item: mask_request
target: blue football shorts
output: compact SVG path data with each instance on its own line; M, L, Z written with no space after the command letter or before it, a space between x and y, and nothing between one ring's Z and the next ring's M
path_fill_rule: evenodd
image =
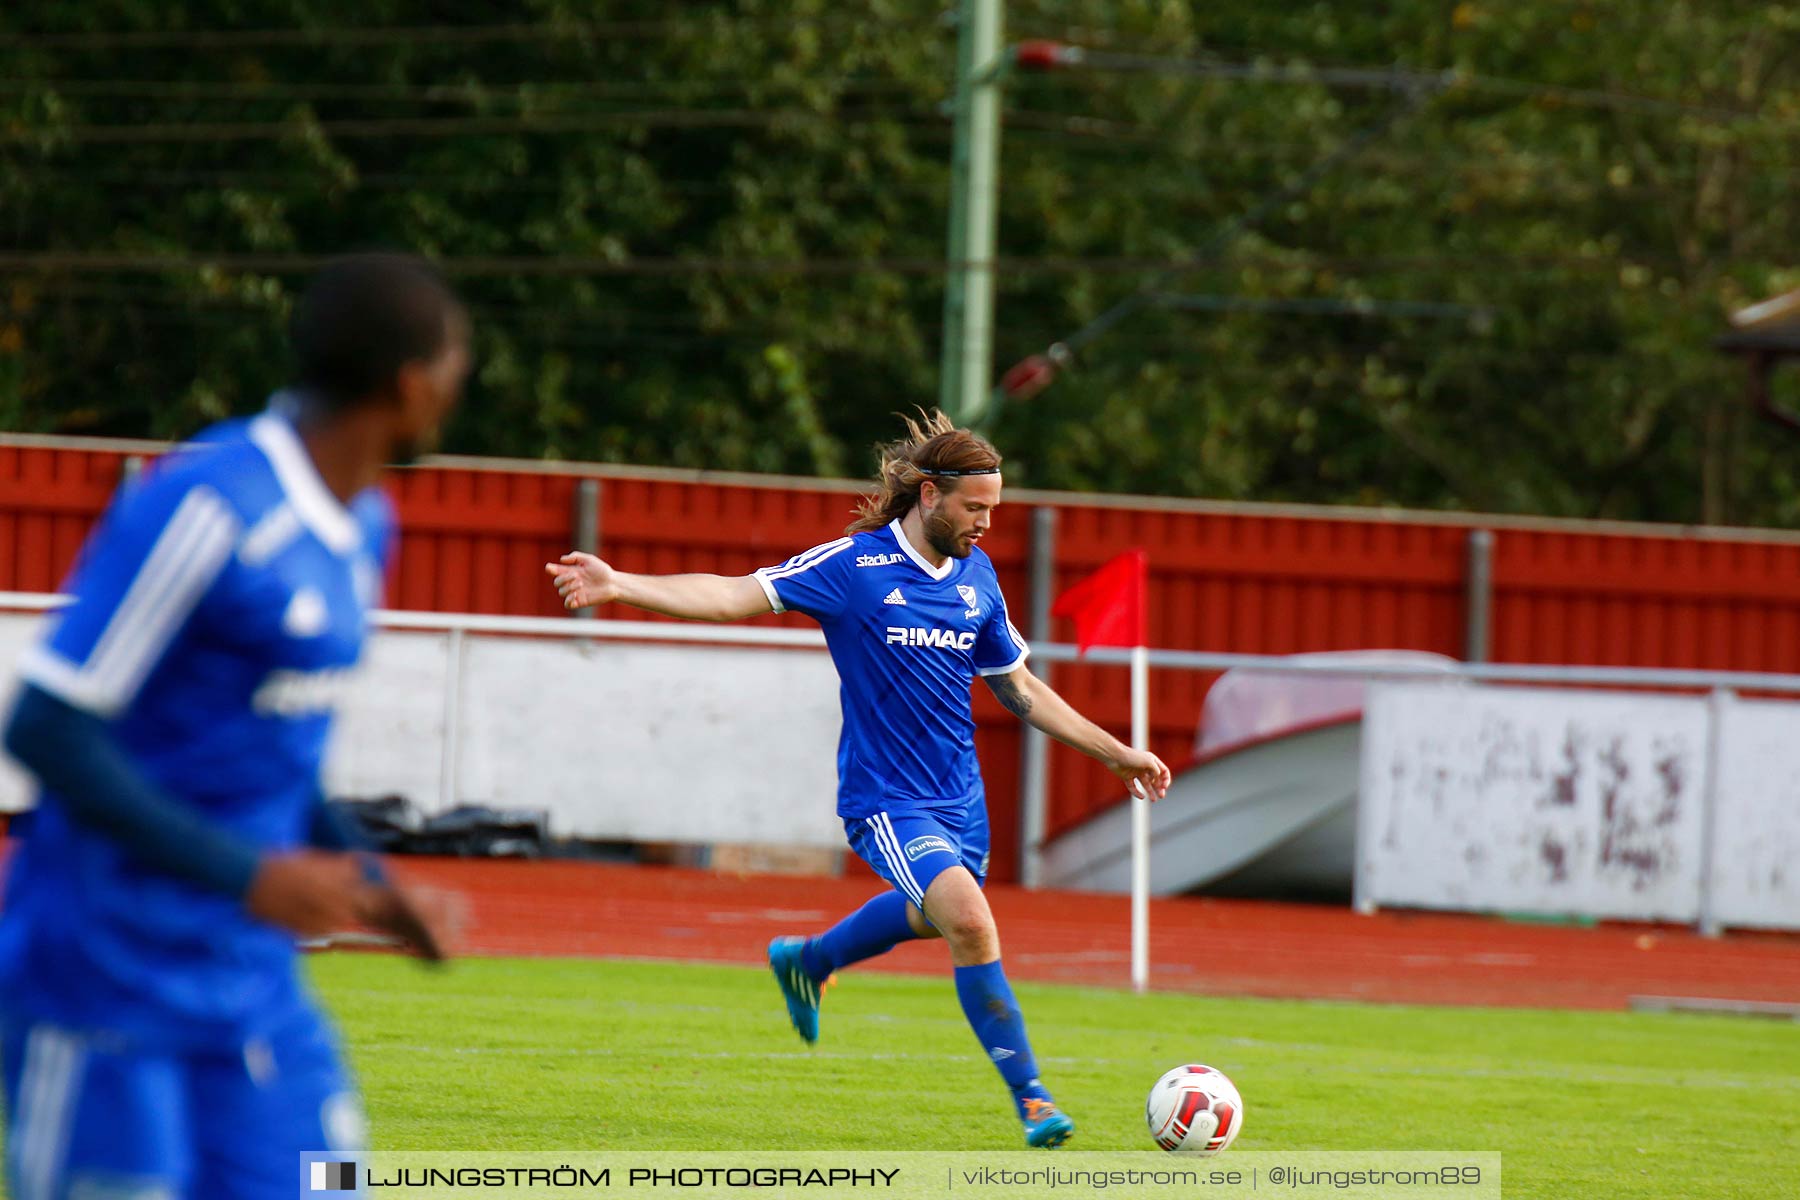
M134 1200L290 1200L300 1193L304 1153L365 1149L366 1132L360 1104L343 1068L333 1034L319 1013L302 1008L267 1038L249 1042L238 1053L159 1053L156 1049L42 1023L9 1022L0 1027L0 1061L7 1117L7 1179L13 1200L72 1200L76 1197L130 1197Z
M945 870L959 865L969 869L978 884L985 884L988 869L990 832L985 800L979 796L964 805L914 808L843 820L851 849L886 881L923 911L923 898L932 881Z

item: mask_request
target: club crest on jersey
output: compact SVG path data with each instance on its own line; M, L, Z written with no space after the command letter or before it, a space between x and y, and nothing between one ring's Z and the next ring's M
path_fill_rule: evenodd
M283 630L291 637L300 638L316 637L325 632L330 622L330 615L324 596L317 588L303 587L295 592L285 610L282 623Z
M954 649L967 651L973 648L976 634L971 631L957 632L940 628L906 627L886 627L886 644L926 648Z
M902 554L896 552L868 555L859 555L855 560L855 566L861 568L885 566L901 562L903 558Z
M965 617L973 618L980 615L979 600L975 587L968 585L957 585L957 590L966 605Z
M904 853L909 860L916 860L927 853L941 852L955 854L954 850L944 838L933 835L927 835L912 839L904 847Z

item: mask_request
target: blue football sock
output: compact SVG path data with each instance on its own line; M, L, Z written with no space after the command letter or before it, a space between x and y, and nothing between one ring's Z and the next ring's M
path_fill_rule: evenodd
M993 963L956 967L954 972L958 996L966 1016L985 1051L1011 1090L1022 1118L1026 1099L1050 1100L1050 1095L1040 1081L1021 1012L1006 979L1001 963L997 960Z
M824 933L807 941L802 951L802 966L815 981L822 981L834 971L884 953L897 944L917 937L906 919L907 898L899 892L889 891L876 896Z

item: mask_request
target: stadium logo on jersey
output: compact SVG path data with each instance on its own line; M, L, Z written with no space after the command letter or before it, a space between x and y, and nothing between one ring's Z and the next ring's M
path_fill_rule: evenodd
M926 648L954 649L967 651L973 648L976 634L971 631L956 632L939 628L901 627L886 627L886 644Z
M860 568L885 566L901 562L904 556L898 552L870 555L859 555L855 560L855 565Z
M957 585L957 590L966 605L965 617L972 618L979 616L980 612L978 601L978 595L975 588L969 585Z
M889 605L905 605L906 601L899 588L895 588L884 598L883 603Z
M933 835L928 835L913 839L904 845L904 853L909 860L916 860L927 853L941 852L955 854L954 850L944 838Z
M290 637L309 638L318 636L329 627L329 612L324 597L316 588L302 587L294 593L284 613L282 624L283 631Z
M252 706L260 716L298 717L331 712L346 698L356 681L355 668L340 666L313 671L281 670L271 672L253 695Z

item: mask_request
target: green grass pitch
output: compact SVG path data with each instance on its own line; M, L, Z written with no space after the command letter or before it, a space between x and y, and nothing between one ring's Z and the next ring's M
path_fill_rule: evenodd
M1045 1080L1079 1125L1074 1149L1154 1151L1142 1122L1143 1097L1159 1073L1184 1061L1205 1061L1227 1072L1246 1096L1246 1126L1236 1148L1260 1150L1497 1150L1503 1153L1506 1197L1648 1197L1765 1200L1800 1192L1800 1023L1726 1017L1382 1006L1218 998L1029 984L1017 988ZM469 960L437 973L394 958L331 954L311 960L312 977L347 1037L380 1149L399 1150L1022 1149L1005 1092L964 1023L949 979L852 972L826 997L820 1046L809 1051L790 1031L773 979L757 968L566 960Z

